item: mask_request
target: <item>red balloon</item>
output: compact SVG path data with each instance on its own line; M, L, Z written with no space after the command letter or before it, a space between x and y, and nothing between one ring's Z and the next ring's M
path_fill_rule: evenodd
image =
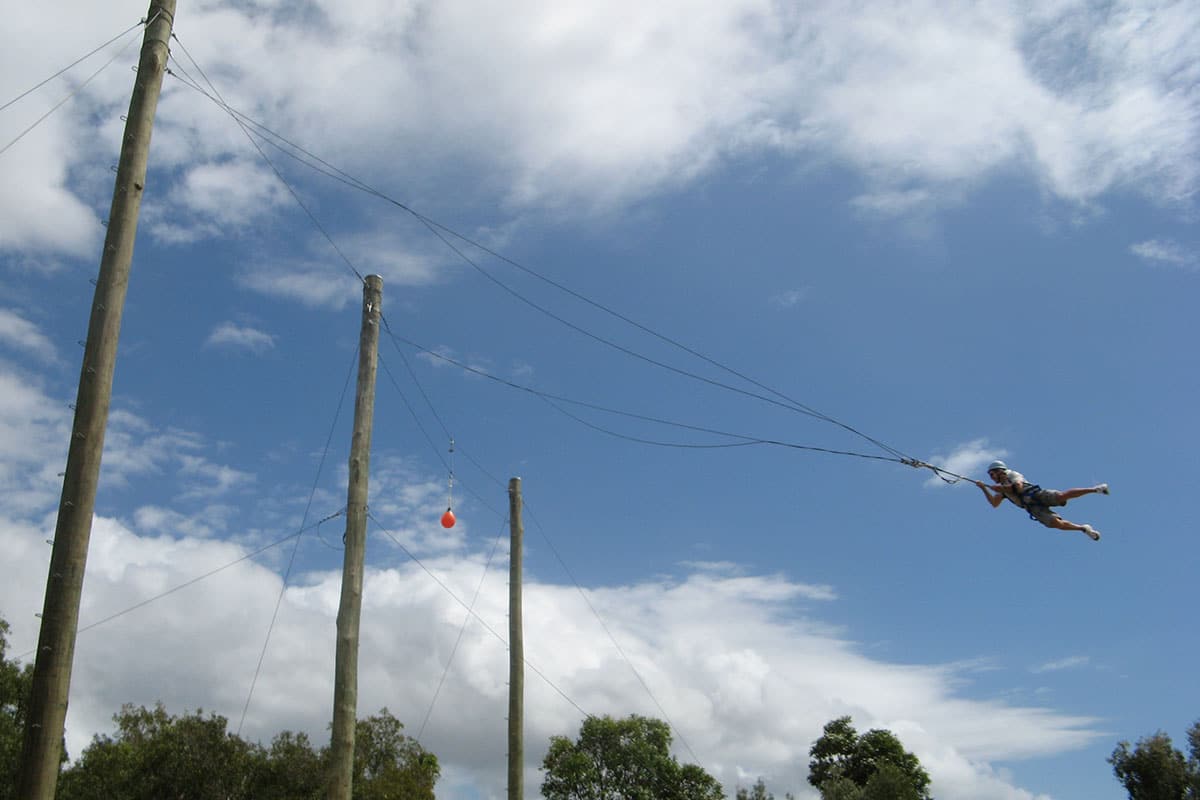
M454 514L451 509L448 508L441 518L441 525L447 529L451 528L455 525L456 519Z

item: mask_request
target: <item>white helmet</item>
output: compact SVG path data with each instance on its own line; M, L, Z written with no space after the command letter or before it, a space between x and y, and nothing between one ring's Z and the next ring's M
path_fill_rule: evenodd
M989 473L995 470L1008 470L1007 466L1004 461L999 460L995 460L990 463L987 468L987 472Z

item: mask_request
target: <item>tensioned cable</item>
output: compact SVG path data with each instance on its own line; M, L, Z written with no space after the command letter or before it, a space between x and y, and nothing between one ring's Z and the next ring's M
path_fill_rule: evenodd
M129 607L79 628L77 633L82 633L98 627L144 607L255 557L292 539L311 529L344 513L342 509L309 526L259 548L242 556L235 560L197 576L156 595L139 602ZM17 656L21 658L33 654L36 650L30 650Z
M653 446L684 449L722 449L751 446L761 444L761 441L744 441L728 443L712 444L667 442L629 435L600 426L568 411L547 397L539 396L542 401L559 413L588 428L622 440Z
M700 761L686 739L673 723L661 704L587 596L549 537L541 523L534 517L530 508L530 515L559 563L614 646L677 737L696 762ZM416 737L418 742L430 716L468 623L471 617L469 612L465 618L429 708ZM543 401L567 416L593 429L622 438L649 444L663 444L621 434L595 425L561 408L550 399L542 397ZM398 346L395 337L391 337L393 345L401 356L412 378L435 417L448 437L449 432L420 383L408 360ZM429 444L441 459L440 454L418 419L414 410L392 375L381 356L380 362L414 418ZM695 447L734 447L751 445L755 442L740 442L721 445L695 445ZM467 454L472 463L499 485L504 485ZM471 609L475 605L488 568L486 567L471 603ZM501 539L497 536L487 562L489 567ZM385 318L384 323L390 337L392 331ZM528 508L527 500L522 503Z
M557 549L523 494L522 501L523 506L557 561L615 648L675 735L697 764L701 761L676 725L672 722L669 716L641 674L618 641L591 601Z
M388 379L396 390L424 438L448 472L452 472L451 466L442 455L440 449L435 445L405 393L388 367L385 360L380 354L379 363ZM460 485L478 501L482 506L498 516L505 516L469 485L460 481Z
M295 545L292 550L273 612L241 715L236 733L240 735L263 664L273 630L277 620L280 608L296 558L301 537L297 535ZM358 357L358 348L356 344L351 362L327 437L301 521L302 527L307 520L336 428Z
M516 298L578 332L628 355L672 372L828 422L866 440L894 457L877 459L931 469L939 479L949 483L971 479L935 465L919 460L832 417L809 407L735 370L645 326L550 279L425 216L323 160L231 107L220 98L206 92L188 77L184 83L219 105L228 112L349 268L362 281L362 276L340 249L259 146L246 125L253 125L267 143L313 170L381 199L409 213L468 264ZM582 300L736 376L783 398L784 402L720 382L651 358L604 338L570 322L528 299L487 272L441 234L443 230L448 234L513 265ZM762 440L762 443L782 445L802 449L868 458L865 454ZM282 142L329 169L320 169L277 143Z
M747 444L769 445L822 453L855 457L872 460L909 464L910 462L897 457L876 455L793 443L780 440L734 433L611 408L588 402L541 391L492 374L422 346L389 330L388 335L418 350L468 372L509 387L545 399L554 400L610 414L617 415L652 423L736 439ZM687 445L674 445L646 440L650 443L665 446L687 447Z
M110 59L95 72L27 127L12 140L2 147L0 147L0 155L2 155L23 138L48 118L56 111L83 90L86 86L126 52L136 39L136 37L130 37L129 42ZM25 96L28 91L4 106L5 108ZM134 29L132 28L120 34L122 37ZM143 23L139 23L139 26L134 26L134 28L138 27ZM46 80L50 80L57 75ZM31 91L39 87L34 87Z
M266 142L313 170L393 205L414 217L461 259L489 280L517 299L566 326L598 342L638 359L680 375L801 413L837 426L867 441L900 459L915 460L899 450L829 415L814 409L670 337L660 333L539 273L436 221L341 170L210 95L230 114L252 126ZM529 274L569 295L776 396L784 402L694 373L652 358L591 332L565 319L522 295L485 270L446 238L442 232ZM297 151L312 161L299 157Z
M387 528L368 509L367 515L380 529L387 536L415 563L447 593L451 598L461 606L494 637L508 648L508 641L466 603L461 599L434 573L419 559ZM523 663L566 701L587 718L594 716L587 712L526 658Z
M97 53L138 28L148 24L145 18L115 36L57 72L0 106L1 112L56 78L62 75Z
M259 145L256 139L236 115L230 114L232 118L264 161L287 190L297 204L304 212L316 228L359 281L365 283L364 277L336 243L330 234L300 197L298 193L287 180L279 169ZM222 108L230 109L221 97L218 91L178 37L172 32L172 38L179 43L181 49L216 95ZM183 75L182 82L206 94L187 73L184 67L179 66ZM168 74L178 77L168 69ZM171 58L178 65L177 59Z
M432 714L468 625L472 617L472 613L480 594L503 535L505 526L510 525L510 520L506 518L499 532L495 538L470 604L453 646L426 713L414 739L419 743Z

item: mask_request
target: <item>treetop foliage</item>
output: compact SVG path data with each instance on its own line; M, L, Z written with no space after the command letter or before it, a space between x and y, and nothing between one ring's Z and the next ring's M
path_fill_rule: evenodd
M823 800L874 800L878 798L890 800L932 800L929 790L930 778L915 755L905 750L898 738L888 730L874 729L860 735L853 726L851 717L843 716L827 723L822 734L810 748L809 783L822 792Z

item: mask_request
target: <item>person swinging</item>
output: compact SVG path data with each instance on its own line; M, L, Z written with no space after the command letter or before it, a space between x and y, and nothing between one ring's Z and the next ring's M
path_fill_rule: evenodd
M1109 495L1109 487L1105 482L1089 488L1077 488L1059 491L1046 489L1028 482L1022 474L1011 469L1002 461L997 460L988 465L987 471L994 484L988 485L981 481L974 482L983 492L993 508L998 508L1005 499L1027 511L1031 518L1050 528L1069 531L1081 531L1094 541L1100 541L1100 534L1092 525L1075 523L1064 519L1050 508L1065 506L1069 500L1093 493Z

